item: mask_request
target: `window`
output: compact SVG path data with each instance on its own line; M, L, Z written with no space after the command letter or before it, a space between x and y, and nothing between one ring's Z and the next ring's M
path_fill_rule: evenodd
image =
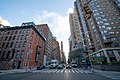
M21 51L17 50L15 57L17 60L19 56L19 52Z
M10 33L10 31L8 31L7 34L8 36Z
M111 27L106 27L107 30L111 30L113 28Z
M111 25L108 23L104 23L104 25Z
M3 35L0 39L1 42L3 38Z
M102 19L103 21L107 21L107 19Z
M16 42L15 45L15 47L18 47L18 42Z
M102 26L102 28L105 28L105 26Z
M110 34L114 34L114 32L109 32Z
M16 36L13 36L13 40L15 40Z
M22 41L24 39L24 35L22 35L21 38Z
M26 47L26 41L24 41L23 46L24 47Z
M17 40L21 39L20 38L20 35L18 35Z
M104 30L104 33L107 33L107 30Z
M106 37L104 35L103 39L106 40Z
M32 44L30 42L29 46L30 48Z
M13 32L12 30L11 35L13 35L14 31Z
M28 35L27 36L26 34L25 39L28 40Z
M2 49L4 47L5 43L5 41L2 45Z
M31 31L27 30L27 34L28 33Z
M8 37L7 35L5 38L5 42L8 38Z
M19 33L20 35L22 31L20 29Z
M12 36L10 36L8 40L9 41L10 41Z
M10 47L14 46L13 45L13 42L11 42Z
M23 30L23 34L25 34L26 30Z
M8 41L5 48L7 48L9 44L9 43Z
M24 50L22 50L20 56L21 59L23 59L24 55L25 51L24 53Z
M33 30L32 32L32 36L34 34Z
M19 33L17 32L19 31L15 31L15 34Z
M32 41L33 37L32 35L30 40Z
M3 51L1 59L5 59L4 58L6 51Z
M19 47L23 46L22 45L22 42L19 42L18 48Z
M10 56L10 51L8 51L7 54L6 58L7 60Z

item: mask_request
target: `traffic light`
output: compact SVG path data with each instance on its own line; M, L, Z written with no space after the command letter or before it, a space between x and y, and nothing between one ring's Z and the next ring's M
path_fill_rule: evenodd
M88 5L86 6L84 6L85 13L87 14L91 14L92 12L89 7Z
M89 7L88 5L86 6L84 6L85 16L86 19L89 19L91 16L92 12Z

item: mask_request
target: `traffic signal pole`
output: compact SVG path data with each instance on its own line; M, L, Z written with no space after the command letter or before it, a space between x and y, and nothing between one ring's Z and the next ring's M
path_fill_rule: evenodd
M88 4L93 0L89 0L85 5L84 3L83 9L85 12L85 20L88 27L88 25L87 20L91 18L92 14L92 12L89 7ZM90 57L90 54L88 52L88 56L90 63L91 67L91 71L95 71L93 69L93 64Z

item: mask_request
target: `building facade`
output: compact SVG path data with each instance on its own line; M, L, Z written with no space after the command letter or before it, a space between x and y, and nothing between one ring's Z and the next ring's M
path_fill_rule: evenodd
M49 28L47 24L41 24L39 25L35 25L40 29L40 33L41 31L43 35L44 35L46 39L45 46L46 44L45 49L45 57L46 55L45 63L46 61L45 65L49 63L51 61L52 57L52 52L53 54L52 47L52 40L53 36L52 33Z
M66 63L66 59L65 54L63 48L63 41L61 41L61 63Z
M53 53L52 54L52 59L57 59L60 64L61 60L60 49L59 43L56 39L56 37L53 37L52 44Z
M71 43L69 43L71 47L71 51L73 51L79 48L83 48L82 47L81 43L82 45L81 40L80 36L81 38L80 33L80 32L78 24L78 21L76 15L76 11L74 9L74 13L70 13L69 16L70 30L71 34L69 39L70 41L69 42Z
M34 23L30 22L31 23L24 23L20 26L12 27L8 28L4 28L0 29L1 30L0 35L0 68L3 69L10 69L17 68L15 69L30 67L37 67L37 66L42 64L43 60L44 53L45 51L44 46L45 48L45 40L44 38L38 31L35 27Z
M85 45L86 52L88 56L90 55L91 57L95 56L99 57L101 56L105 56L106 58L107 63L111 63L116 61L119 62L120 60L120 10L119 5L114 2L114 0L91 0L89 4L85 5L89 0L76 0L74 4L75 8L77 13L76 13L78 21L78 24L81 28L80 32L81 32L83 40L82 42L84 42L83 45L84 47Z

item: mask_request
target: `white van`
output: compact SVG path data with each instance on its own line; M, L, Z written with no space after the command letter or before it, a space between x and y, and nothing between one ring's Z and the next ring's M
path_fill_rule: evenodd
M55 60L51 60L50 64L50 68L53 69L57 68L58 64L58 60L54 59Z

